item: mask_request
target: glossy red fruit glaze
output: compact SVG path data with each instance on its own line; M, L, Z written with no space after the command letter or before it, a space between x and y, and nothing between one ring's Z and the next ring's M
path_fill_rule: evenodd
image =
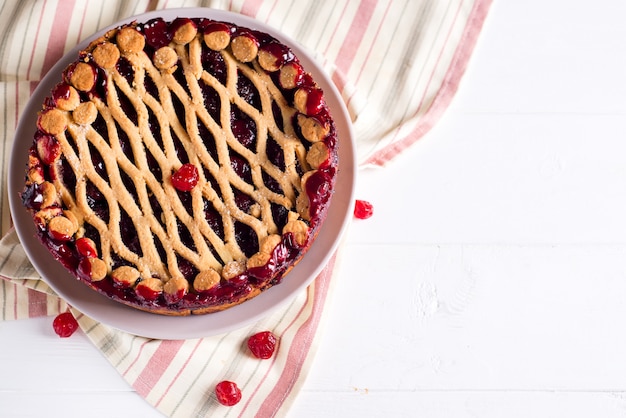
M306 183L305 187L310 204L309 209L309 214L311 218L317 219L319 214L320 209L329 199L332 192L332 187L333 169L322 169L317 171L312 175L309 178Z
M53 239L57 241L64 242L70 241L72 239L72 235L65 234L57 232L51 229L48 229L48 235Z
M156 300L160 295L162 292L153 289L147 286L145 286L139 285L135 287L135 291L139 299L143 301L148 301L148 302Z
M237 29L233 35L233 38L240 36L244 36L254 42L254 44L259 48L260 44L259 40L251 30L246 28L241 28L241 27Z
M53 328L55 332L59 337L64 338L70 337L78 328L78 323L72 314L68 311L57 315L53 321Z
M62 99L66 100L70 98L70 93L71 93L69 85L64 83L58 83L52 91L52 98L55 104L58 100Z
M307 115L311 116L316 115L321 112L324 106L324 96L322 90L315 88L308 90L307 100L306 105L306 109Z
M231 167L236 174L247 182L251 182L252 178L252 173L250 165L244 158L233 155L232 154L230 158L231 162Z
M191 19L189 18L176 18L175 20L170 23L170 25L169 29L173 36L177 29L187 24L191 24L195 27L197 27L196 23Z
M93 241L87 238L82 238L76 239L75 245L78 252L82 256L90 258L97 257L97 252L93 245Z
M305 72L301 65L294 61L286 64L282 67L280 71L279 82L281 87L285 89L290 89L298 87L302 84Z
M366 219L370 218L373 214L373 206L370 202L362 200L356 200L354 210L354 216L359 219Z
M246 147L250 149L251 145L254 143L256 136L255 124L248 121L239 119L231 122L231 129L234 135L239 142Z
M228 406L232 406L236 404L240 401L242 396L241 391L235 383L230 381L222 381L216 385L215 389L215 393L218 401L223 405Z
M276 339L274 335L269 331L264 331L256 334L252 336L248 339L247 344L250 350L255 357L262 359L269 359L273 354L275 350L276 346Z
M38 130L35 135L35 139L36 143L37 153L42 162L47 165L50 165L60 157L61 153L61 147L59 143L55 137L51 135L44 133Z
M174 293L170 293L164 292L164 297L165 301L169 304L174 304L178 302L183 299L186 294L185 290L184 289L180 289Z
M290 62L294 59L294 55L292 51L288 47L283 44L276 42L271 42L261 47L261 50L266 52L272 55L276 60L276 64L277 68L279 68L286 63Z
M231 31L230 27L227 24L219 22L207 22L209 23L204 23L200 25L201 29L204 34L209 34L215 32L225 32L230 33Z
M173 187L180 191L190 191L197 185L199 178L199 174L197 168L192 164L188 163L182 165L177 171L172 174L171 180Z
M76 70L80 62L75 62L71 64L64 70L62 78L65 84L72 85L72 76ZM93 86L96 87L98 80L98 72L96 69L97 67L93 65L90 65L92 73L93 79Z
M84 280L91 282L92 275L92 271L91 264L88 258L84 258L79 261L76 271L77 275Z
M153 47L155 50L168 45L171 42L172 38L171 32L168 29L169 24L160 18L158 18L149 21L142 25L141 29L145 36L147 44Z
M304 87L315 88L316 84L312 77L313 76L309 73L304 73L302 77L301 85Z

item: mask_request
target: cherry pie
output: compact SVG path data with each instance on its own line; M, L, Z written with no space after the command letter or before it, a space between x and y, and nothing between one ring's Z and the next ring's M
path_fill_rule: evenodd
M337 163L336 129L322 91L289 47L267 34L232 24L205 19L178 18L170 22L159 19L120 26L90 44L62 74L62 80L52 91L40 110L21 201L32 215L42 244L80 281L115 300L148 312L172 315L202 314L218 311L240 303L279 283L287 272L306 254L325 218L334 187Z

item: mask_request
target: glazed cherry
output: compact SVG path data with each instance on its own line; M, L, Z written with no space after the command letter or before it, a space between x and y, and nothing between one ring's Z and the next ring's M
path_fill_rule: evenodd
M65 83L58 83L52 91L52 104L57 105L59 101L68 100L72 97L72 91L69 85Z
M272 42L265 45L260 49L258 58L260 66L270 72L277 71L286 63L294 59L294 55L286 46L277 42Z
M76 240L75 245L78 252L82 256L90 258L97 257L97 253L94 242L90 239L85 237L81 237Z
M228 406L232 406L236 404L240 401L242 396L241 391L238 387L236 383L229 381L222 381L216 385L215 389L215 393L218 401L223 405Z
M308 92L306 106L306 111L307 115L316 115L322 111L324 104L324 99L323 92L319 89L314 88L309 90Z
M262 359L269 359L273 354L275 350L276 346L276 337L269 331L263 331L265 332L260 332L252 336L248 339L247 344L250 350L255 357Z
M231 30L227 24L219 22L207 21L203 21L200 26L204 34L210 34L216 32L222 32L230 34Z
M354 212L354 216L359 219L366 219L370 218L373 214L373 206L370 202L362 200L356 200L355 205Z
M180 191L191 191L197 184L199 179L199 175L198 170L193 164L188 163L182 165L177 171L172 174L171 180L173 187Z
M69 311L68 311L57 315L53 321L53 328L55 332L59 337L64 338L70 337L78 328L78 323L74 317Z
M195 28L197 28L196 24L192 19L188 18L175 18L170 24L170 25L169 29L172 34L173 37L173 35L178 29L186 25L189 25Z
M47 165L51 165L54 162L60 157L61 153L61 146L55 137L51 135L46 134L38 130L35 135L36 146L37 148L37 153L43 163Z
M166 46L170 43L172 39L172 33L168 30L169 26L167 22L160 18L156 18L145 23L142 28L144 34L146 38L146 42L156 50L164 46Z

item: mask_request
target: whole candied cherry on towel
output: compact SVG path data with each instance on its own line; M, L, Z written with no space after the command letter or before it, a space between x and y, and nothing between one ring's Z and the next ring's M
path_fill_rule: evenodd
M74 317L71 312L67 311L56 316L53 322L53 328L57 335L62 338L66 338L71 336L78 328L78 323Z
M222 381L216 385L215 390L216 396L218 401L223 405L228 406L232 406L236 404L240 401L242 396L241 391L238 387L236 383L229 381Z
M370 202L362 200L356 200L355 205L354 212L354 216L359 219L366 219L370 218L373 214L373 206Z
M269 331L264 331L251 336L248 340L247 344L253 355L258 358L263 359L269 359L273 354L275 350L276 344L276 337Z

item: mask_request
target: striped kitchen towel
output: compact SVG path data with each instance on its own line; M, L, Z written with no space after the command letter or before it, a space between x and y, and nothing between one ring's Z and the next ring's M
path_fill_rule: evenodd
M6 170L15 128L22 110L40 79L63 54L92 33L121 19L151 10L186 7L208 7L232 11L253 17L280 30L314 53L339 89L352 117L360 166L382 166L429 131L447 107L456 91L491 3L487 0L144 0L132 2L119 0L5 0L0 5L0 132L2 169L0 173L0 233L5 236L0 243L0 291L0 318L4 320L55 314L69 309L65 302L56 297L30 264L11 226L6 189ZM287 306L254 324L226 334L201 339L174 341L152 340L117 331L74 311L82 329L137 393L166 415L174 417L211 416L227 411L231 416L281 416L286 414L306 375L314 354L334 276L341 273L334 256L313 283ZM277 355L268 361L255 361L241 347L248 335L268 328L280 337ZM234 380L243 388L244 399L230 410L218 404L211 392L216 382L225 379Z

